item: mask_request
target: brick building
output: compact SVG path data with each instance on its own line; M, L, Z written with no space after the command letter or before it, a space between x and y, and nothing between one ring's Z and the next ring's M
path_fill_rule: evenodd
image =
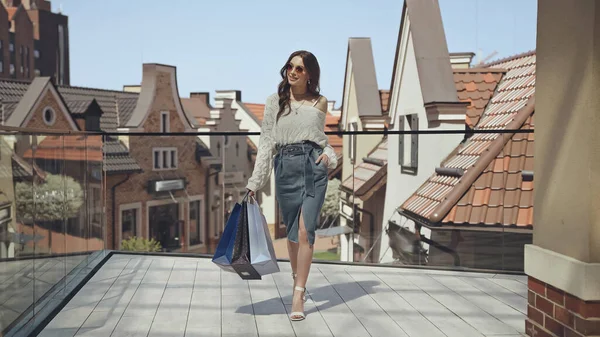
M74 225L66 227L70 234L77 237L106 239L106 248L119 250L122 239L132 236L155 238L166 250L205 251L209 235L206 199L207 192L205 174L211 163L202 159L212 155L195 134L175 136L135 136L140 132L195 132L200 127L194 117L184 111L178 94L174 67L155 64L144 64L142 82L139 92L114 91L57 85L49 77L36 77L31 83L13 80L0 80L0 98L3 112L0 116L0 125L51 130L121 131L120 137L83 135L22 137L17 136L12 146L14 153L37 165L50 174L62 174L73 178L87 191L85 204L79 215L68 220Z
M0 78L11 79L23 79L30 80L37 76L54 77L58 85L66 85L70 84L68 17L60 13L52 13L50 1L42 0L2 0L0 7Z

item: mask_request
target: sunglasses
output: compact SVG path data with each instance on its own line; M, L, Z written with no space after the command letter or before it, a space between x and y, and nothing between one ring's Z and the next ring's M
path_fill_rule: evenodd
M299 66L296 66L295 69L296 73L301 74L305 73L304 72L304 68ZM292 64L288 64L286 67L287 71L290 72L293 70L294 70L294 66Z

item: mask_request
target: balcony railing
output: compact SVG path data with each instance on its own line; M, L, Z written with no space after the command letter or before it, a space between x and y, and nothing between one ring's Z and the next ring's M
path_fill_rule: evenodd
M51 310L50 297L73 288L72 281L83 278L107 250L149 251L166 254L212 255L230 211L246 192L245 186L254 166L259 140L259 133L137 133L123 134L65 133L3 128L0 132L0 326L3 335L18 330L42 312ZM330 143L336 152L338 165L329 169L326 198L317 228L314 259L336 263L358 263L410 267L522 273L524 245L532 242L533 214L533 127L526 122L520 130L372 131L328 132ZM275 196L274 174L257 196L278 257L287 260L286 231Z

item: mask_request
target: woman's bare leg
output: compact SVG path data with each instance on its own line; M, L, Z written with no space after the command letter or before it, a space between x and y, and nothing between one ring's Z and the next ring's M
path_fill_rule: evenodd
M298 254L299 244L291 241L287 239L287 246L292 272L295 275L297 272L297 268ZM294 287L295 285L295 280L294 282Z
M302 214L301 212L299 221L298 238L298 251L296 271L297 275L295 284L299 287L305 288L305 287L309 274L313 256L313 246L309 244L308 237ZM293 294L292 311L298 311L302 312L304 307L304 303L302 300L303 293L295 290Z

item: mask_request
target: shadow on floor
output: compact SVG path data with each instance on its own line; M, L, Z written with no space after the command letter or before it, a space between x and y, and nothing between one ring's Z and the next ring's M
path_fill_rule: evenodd
M307 303L305 303L305 314L309 314L318 311L322 311L351 301L368 294L372 288L380 284L380 282L374 281L361 281L359 282L350 282L333 284L312 289L307 289ZM287 314L284 304L291 303L291 295L283 297L276 297L269 299L242 306L237 309L236 313L260 316L267 315ZM315 304L320 303L318 306L306 305L312 300ZM344 288L348 289L352 288L352 291L344 291ZM356 289L356 287L361 287L363 291ZM344 295L339 295L341 291Z

